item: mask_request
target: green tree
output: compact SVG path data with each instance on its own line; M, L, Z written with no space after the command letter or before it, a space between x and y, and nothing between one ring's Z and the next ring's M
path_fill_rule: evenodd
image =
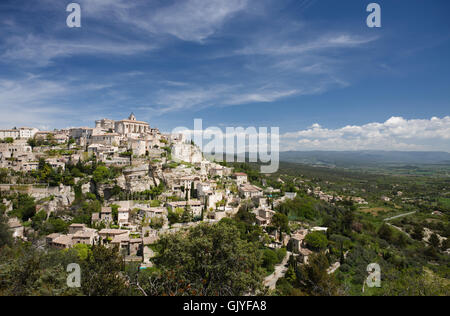
M5 206L2 204L0 204L0 251L4 246L9 245L11 245L13 241L12 234L9 228L8 223L7 217L5 215Z
M438 249L440 245L440 240L437 234L435 233L433 233L430 237L429 242L433 248Z
M281 213L275 213L273 217L272 216L271 224L277 228L280 234L280 237L282 232L289 233L290 233L289 225L289 221L287 216Z
M34 216L36 212L36 208L35 199L27 194L18 194L17 196L13 198L13 215L17 216L19 218L24 222L28 221L28 220Z
M220 222L214 225L203 224L191 229L186 233L184 232L163 236L159 243L159 254L154 260L161 273L154 281L160 286L152 289L147 285L142 287L149 289L151 295L183 295L187 294L194 295L242 295L248 293L255 293L262 287L261 253L256 245L240 238L239 232L235 226L229 222Z
M383 239L389 242L392 242L393 240L393 233L392 229L388 224L384 223L383 224L378 231L378 236Z
M118 215L119 205L114 205L116 204L112 205L111 206L113 220L116 224L118 221Z
M277 264L278 260L277 254L274 250L270 249L264 249L263 254L263 267L270 273L272 273L274 270L274 266Z
M326 248L328 244L328 240L325 234L317 231L318 232L313 232L308 234L305 238L305 241L310 248L317 250L321 250Z
M109 169L107 167L103 166L98 166L93 173L93 178L94 182L98 183L102 183L107 181L110 177L111 174Z
M296 277L298 278L301 290L310 295L315 296L335 296L340 294L340 289L333 275L329 275L327 271L329 264L326 255L319 253L310 255L307 264L301 266Z
M416 240L422 241L421 240L423 239L424 235L423 228L420 224L414 226L413 231L410 236Z
M83 293L88 296L118 296L128 294L129 289L128 288L126 279L122 273L124 266L123 258L120 256L116 247L112 248L107 248L103 246L93 246L86 259L82 263L82 277L81 288Z

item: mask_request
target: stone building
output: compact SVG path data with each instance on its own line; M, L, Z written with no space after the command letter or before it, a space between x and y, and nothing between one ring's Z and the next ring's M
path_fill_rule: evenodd
M150 127L148 123L141 121L137 121L135 116L132 112L127 120L126 119L119 121L115 122L114 128L115 132L121 135L139 134L143 134L148 132L150 131Z

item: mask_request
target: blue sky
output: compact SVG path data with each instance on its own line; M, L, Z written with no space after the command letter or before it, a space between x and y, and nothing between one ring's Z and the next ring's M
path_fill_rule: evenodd
M44 129L78 126L92 126L95 119L106 117L116 119L127 117L132 110L139 118L166 132L178 126L193 127L193 119L202 118L204 126L279 126L282 138L281 150L342 149L450 150L450 4L447 0L377 1L382 7L382 27L373 29L366 27L366 6L372 1L352 0L178 0L133 1L119 0L78 0L82 10L82 28L66 27L66 6L72 1L50 0L1 0L0 8L0 126L7 129L16 126L34 126Z

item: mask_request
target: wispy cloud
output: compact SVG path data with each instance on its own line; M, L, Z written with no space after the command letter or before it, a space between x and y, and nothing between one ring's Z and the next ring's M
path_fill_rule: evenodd
M189 41L202 42L213 34L230 18L237 13L247 8L248 0L229 0L225 1L219 0L188 0L184 1L178 1L151 14L142 18L135 20L131 19L135 24L143 29L156 33L164 33L172 35L182 40Z
M264 103L271 102L294 95L301 92L297 90L279 90L272 88L266 88L254 89L252 92L246 91L245 87L238 85L214 85L216 86L198 87L189 87L184 89L170 90L161 90L158 95L156 103L159 107L151 109L161 114L176 111L192 109L197 110L217 106L232 106L253 103Z
M115 1L111 0L80 0L81 4L91 18L98 18L106 13L112 14L117 21L116 22L137 28L158 35L171 35L177 38L185 41L202 42L217 31L225 22L239 12L246 9L249 1L247 0L195 0L169 1L165 2L163 6L156 7L153 3L143 2L134 2L119 0Z
M87 82L65 81L52 80L36 75L30 74L27 76L14 79L0 79L0 124L1 128L12 128L11 124L22 126L36 126L42 128L43 126L64 127L60 124L70 124L70 117L79 119L86 112L86 108L79 108L75 105L82 103L81 96L96 94L112 86L106 83L102 84ZM90 113L95 112L96 108L90 108ZM64 121L60 120L64 117Z
M68 40L47 38L30 34L25 36L14 36L6 39L6 43L5 48L0 56L4 62L24 62L30 65L42 67L50 64L55 58L72 57L78 55L86 55L103 56L114 55L129 56L145 52L150 51L156 47L151 44L147 44L138 42L125 41L120 43L108 40Z
M281 40L275 37L275 36L257 40L256 42L239 49L235 51L236 54L249 55L282 55L303 54L326 49L341 48L352 48L375 41L379 37L363 37L345 33L343 34L330 34L322 35L319 39L307 40L304 42L299 43L293 42L291 38L288 40Z

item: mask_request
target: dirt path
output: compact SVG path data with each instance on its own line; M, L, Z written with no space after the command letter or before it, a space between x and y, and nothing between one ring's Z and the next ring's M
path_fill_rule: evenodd
M288 269L287 264L290 257L292 253L288 251L285 257L281 263L275 266L275 271L270 275L266 277L263 284L271 290L274 290L277 282L282 276L283 278Z
M399 218L411 215L416 213L416 211L412 212L410 212L408 213L402 214L388 218L384 219L384 221L389 221Z

